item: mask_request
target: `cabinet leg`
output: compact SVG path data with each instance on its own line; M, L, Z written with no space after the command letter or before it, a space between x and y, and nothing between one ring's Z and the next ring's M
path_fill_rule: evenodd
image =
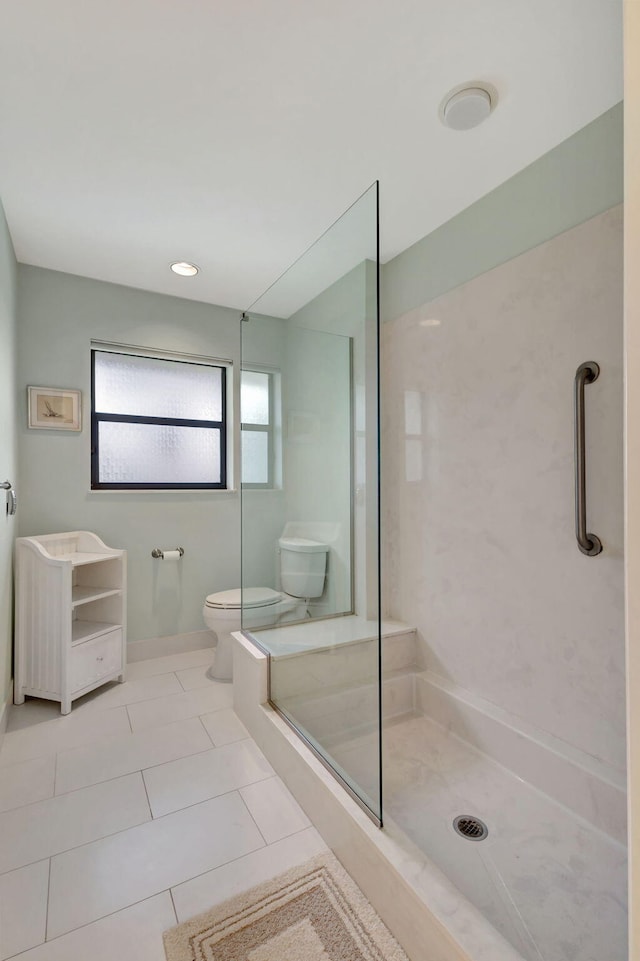
M14 696L13 703L16 705L22 705L25 701L25 695L18 691L14 691Z
M117 678L118 683L123 683L125 679L125 677L124 673L122 674L120 674Z
M71 698L66 698L61 701L61 715L68 715L71 711Z

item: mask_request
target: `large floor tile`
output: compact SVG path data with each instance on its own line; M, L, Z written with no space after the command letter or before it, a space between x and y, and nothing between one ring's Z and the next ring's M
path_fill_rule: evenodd
M168 695L180 693L183 689L175 674L168 673L156 676L107 685L92 692L79 700L75 709L84 712L92 710L102 710L164 697Z
M130 663L126 667L125 677L127 681L131 681L161 674L185 670L203 665L208 666L213 662L214 651L212 647L201 650L192 651Z
M172 893L177 914L180 922L248 889L272 878L306 861L327 850L327 846L314 828L309 828L304 831L251 853L173 888Z
M47 859L0 876L0 959L5 959L41 943L45 940L49 873L49 860Z
M140 824L150 819L149 807L141 774L138 773L90 787L68 794L55 797L0 814L0 873L5 872L108 835Z
M222 746L249 737L249 733L232 708L216 711L210 714L203 715L201 719L209 735L216 746Z
M151 896L259 848L264 842L242 799L234 792L68 852L52 858L49 903L48 938L55 937Z
M169 892L165 892L50 941L20 956L19 961L166 961L161 934L176 924L176 920Z
M0 766L52 754L88 743L105 736L129 733L131 729L125 707L93 712L73 711L67 716L61 716L58 709L53 715L47 712L33 712L29 710L31 701L11 710L12 730L5 734L0 759Z
M207 672L209 668L206 664L177 671L176 674L184 690L188 691L204 687L216 682L207 676Z
M240 792L268 845L310 826L310 821L278 776L242 788Z
M56 794L62 794L76 789L174 760L178 758L211 749L212 743L199 718L194 717L158 728L153 728L96 741L89 746L79 748L59 754L57 759Z
M61 717L60 702L44 699L27 697L22 705L11 705L6 728L8 732L14 731L53 719Z
M32 759L3 767L0 777L0 812L48 798L54 794L55 766L55 756L51 755L47 757Z
M158 766L144 772L144 777L153 816L158 817L272 776L273 770L253 741L245 740L203 753Z
M220 709L232 707L233 699L233 686L229 684L211 682L207 687L154 700L130 705L128 711L133 731L161 725L211 712Z

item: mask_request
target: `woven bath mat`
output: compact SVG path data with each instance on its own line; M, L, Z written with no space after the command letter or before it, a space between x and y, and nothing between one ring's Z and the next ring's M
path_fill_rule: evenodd
M405 954L361 892L333 855L323 854L164 933L165 950L168 961L408 961Z

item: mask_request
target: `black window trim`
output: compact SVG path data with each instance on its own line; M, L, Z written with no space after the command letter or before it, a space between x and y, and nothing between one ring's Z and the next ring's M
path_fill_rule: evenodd
M91 348L91 490L151 491L194 490L227 490L227 396L226 365L219 363L182 359L169 356L157 357L151 352L147 354L122 350L106 349L96 346ZM186 419L105 413L95 411L95 356L97 352L118 354L122 356L139 356L179 363L219 368L221 372L221 387L222 417L221 421ZM105 483L99 481L99 423L106 421L115 422L218 429L220 433L220 483Z

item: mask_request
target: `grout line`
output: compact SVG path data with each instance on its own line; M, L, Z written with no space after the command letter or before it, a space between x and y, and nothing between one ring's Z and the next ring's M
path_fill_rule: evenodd
M47 941L49 922L50 890L51 892L51 857L49 857L48 876L46 904L45 927L45 934L44 941Z
M227 705L210 710L206 710L201 713L188 714L187 716L180 718L175 718L168 722L148 724L138 727L131 732L134 734L167 726L170 723L175 723L193 718L197 718L202 716L217 713L223 710L230 710L229 706L225 706ZM196 693L193 691L185 692L178 695L171 695L171 697L181 697L186 694Z
M183 881L178 882L170 887L157 892L139 900L87 922L57 936L46 943L52 943L77 931L81 930L107 918L112 917L137 905L149 901L167 892L170 896L177 923L180 923L173 892L174 889L223 868L232 863L246 859L270 845L265 844L235 858L232 858ZM319 834L312 824L272 843L276 844L294 837L307 831L314 830ZM325 841L321 838L327 850L331 850ZM250 889L251 885L246 890Z
M0 872L0 877L47 859L52 859L86 846L98 842L152 822L153 819L146 819L124 828L120 828L107 834L96 837L91 840L80 843L60 851L54 850L46 854L42 854L31 861L19 864Z
M189 750L188 753L153 764L148 764L143 767L136 767L131 770L127 770L103 779L89 782L59 793L12 807L0 812L0 821L4 814L14 811L31 807L33 805L55 800L62 797L105 784L130 776L141 771L151 770L173 762L207 753L215 749L219 750L222 747L230 746L233 744L239 744L243 741L251 740L251 736L247 736L219 747L211 742L212 747L208 747L198 750ZM180 721L176 721L169 724L160 726L155 730L160 730L173 724L183 723ZM79 746L82 748L89 748L94 745L89 744ZM114 738L121 737L126 737L129 735L113 735ZM182 720L188 720L201 719L196 716L195 718L187 718ZM211 741L211 739L205 727L205 732ZM57 764L57 754L56 756L56 766ZM77 749L73 748L69 751ZM0 767L0 771L4 770ZM68 753L64 751L62 753Z
M159 816L133 824L129 826L72 846L64 850L42 855L29 862L16 865L4 871L0 871L0 877L43 860L50 858L60 857L70 852L108 839L146 825L160 822L164 819L190 809L210 802L234 793L239 793L240 788L236 787L211 797L205 798ZM270 778L274 775L267 775L249 784L255 784ZM241 787L251 786L248 784ZM131 775L124 775L130 778ZM133 773L143 773L139 771ZM238 860L233 858L229 860Z
M325 847L326 851L332 850L314 825L309 825L273 842L272 845L267 844L246 853L216 866L208 869L184 881L177 883L171 887L172 899L174 890L193 881L203 877L238 861L244 860L259 852L268 848L273 845L289 840L304 832L313 830L317 833ZM249 890L254 885L250 883L245 890ZM177 923L181 923L179 917ZM284 873L280 871L277 873Z
M180 924L178 917L178 915L173 894L173 889L169 888L168 890L171 900L173 911L175 916L176 924Z
M85 923L69 931L64 932L51 940L54 941L72 932L88 926L107 917L115 915L135 905L152 899L166 892L170 894L172 902L175 912L175 904L173 901L173 889L205 875L211 872L247 857L256 852L264 849L269 846L266 843L235 857L230 858L198 874L170 886L131 903L123 906L114 911L108 913ZM176 921L179 923L178 917L176 912ZM238 792L226 792L229 794Z
M187 651L176 654L164 655L154 658L148 658L138 661L127 662L125 669L131 667L135 664L142 664L151 661L158 661L171 658L173 659L187 656L191 654L202 653L206 651L209 655L213 654L213 648L202 648L191 651ZM186 670L202 666L206 667L210 666L210 661L200 664L191 664L186 667L171 668L159 671L153 674L146 674L139 677L135 677L131 680L145 680L151 677L163 676L168 673L174 673L179 670Z
M148 791L146 781L144 775L144 771L140 769L139 773L141 777L144 789L148 807L151 821L155 820L152 809Z
M0 763L0 772L5 771L15 765L22 764L32 761L50 759L54 754L65 753L83 748L90 748L95 746L95 742L108 738L123 737L123 733L107 734L103 733L98 735L90 740L66 747L60 748L54 744L52 749L9 762L8 764ZM202 714L187 715L186 717L174 719L164 723L147 725L134 731L128 708L143 702L134 702L129 705L122 705L106 709L104 711L119 711L124 710L129 724L129 733L136 734L155 729L160 729L172 724L198 717L207 716L226 710L234 710L230 705L207 710ZM177 694L165 695L166 698L180 696L186 693L193 693L184 691ZM36 727L32 725L10 733L14 733ZM248 734L237 740L243 740L248 738L251 734ZM56 720L58 718L51 718L47 721ZM161 698L148 699L151 700L160 700ZM90 712L97 716L98 712Z
M106 779L88 784L41 799L34 801L0 812L0 822L4 814L8 814L20 810L25 810L37 804L43 804L83 791L109 783L126 778L141 772L142 768L135 768L134 770L125 772ZM196 754L206 752L194 752L193 756ZM162 762L166 764L172 762Z
M162 818L171 816L217 799L238 792L244 788L270 779L275 775L269 774L264 776L215 795L192 802L174 810L165 813L153 819L155 821L161 820Z
M44 944L52 944L81 930L108 918L113 917L122 912L160 896L166 893L171 894L171 889L163 889L163 890L117 909L91 921L86 922L59 935L49 941L42 942L38 945L20 952L4 960L7 961L13 961L27 954L31 951L35 951L43 947Z
M203 715L198 715L198 719L207 736L214 748L218 748L219 746L214 741L212 736L204 724L203 719ZM221 747L225 745L220 745ZM230 742L233 743L235 742Z
M43 753L37 753L33 755L29 755L19 760L11 761L8 764L0 763L0 772L17 764L21 764L31 761L42 760L50 757L55 754L81 747L89 746L92 742L91 740L69 747L63 747L61 750L55 739L49 749L43 749ZM44 721L22 727L14 731L8 733L5 737L31 731L37 732L37 726L40 724L47 724L58 720L58 717L49 718ZM106 709L104 712L88 712L95 716L104 713L126 710L126 704ZM119 735L100 734L92 740L99 740L104 737L119 736Z
M238 788L237 792L241 800L250 816L265 844L266 847L269 843L264 835L250 809L246 801L241 792L242 788Z
M210 746L200 750L191 750L187 753L162 761L156 763L134 768L101 780L92 782L72 789L68 791L61 792L55 797L64 797L82 790L104 784L141 772L154 769L181 760L207 753L213 750ZM51 800L50 797L44 800ZM30 805L24 805L25 808ZM40 803L38 802L29 802L32 803Z

